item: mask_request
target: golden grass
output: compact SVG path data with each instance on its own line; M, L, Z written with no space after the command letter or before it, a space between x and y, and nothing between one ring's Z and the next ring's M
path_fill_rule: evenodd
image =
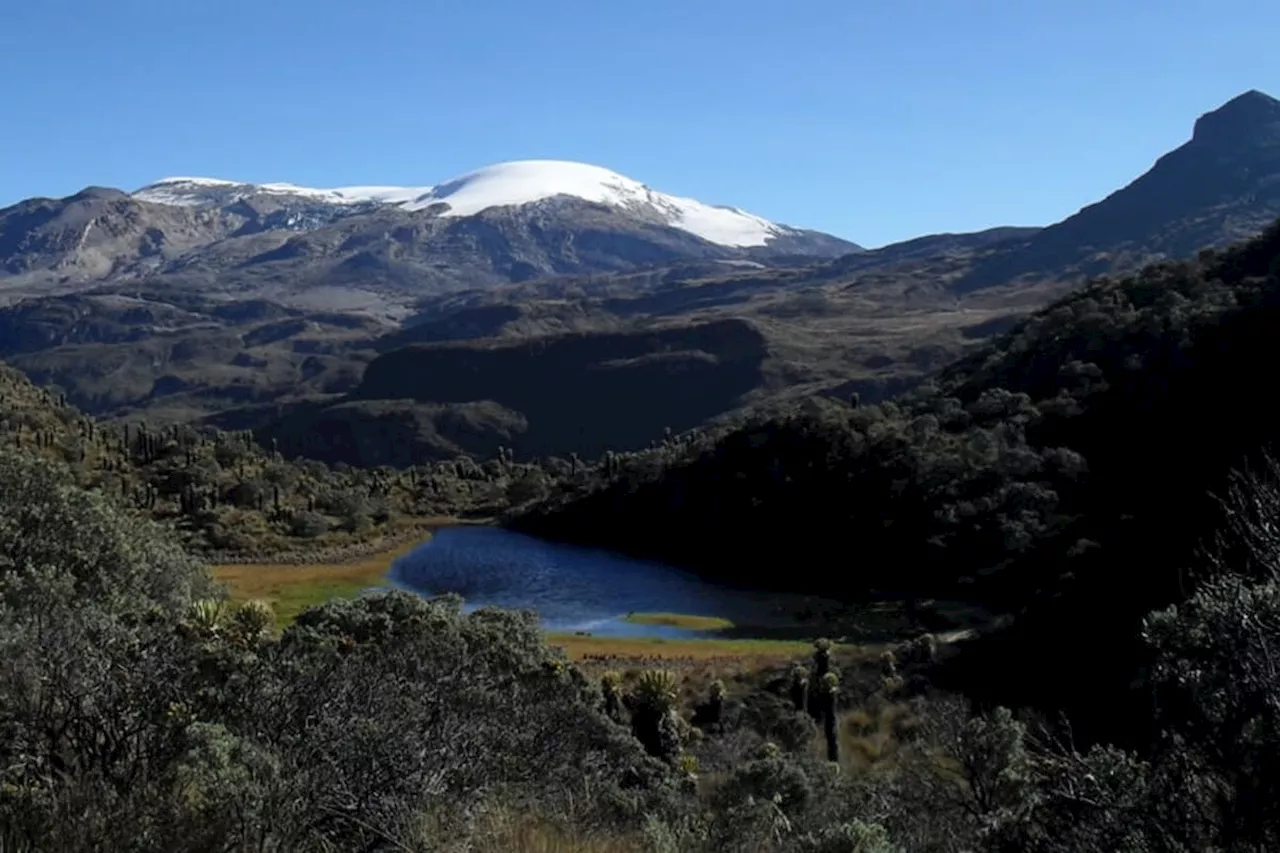
M289 625L305 609L335 598L355 596L366 588L384 585L388 570L394 560L410 552L424 540L403 543L393 548L347 563L317 564L270 564L213 566L211 570L215 579L227 587L232 601L239 603L254 599L265 600L273 605L278 627Z
M920 722L910 704L877 696L871 706L852 709L840 715L837 722L841 764L846 770L854 772L871 772L893 765L903 744ZM813 744L814 754L825 754L825 742L819 737Z
M733 623L729 620L717 617L663 612L654 613L630 613L622 621L637 624L663 626L696 631L713 631L722 630L733 627Z
M653 660L667 659L704 661L718 659L757 657L778 660L808 654L812 649L811 643L803 641L760 639L721 639L642 637L619 637L585 636L555 633L547 635L549 644L563 649L571 660L611 658L618 659Z

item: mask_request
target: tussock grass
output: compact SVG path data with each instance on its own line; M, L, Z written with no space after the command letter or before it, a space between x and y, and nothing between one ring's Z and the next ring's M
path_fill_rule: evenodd
M550 822L531 817L522 819L511 817L503 821L492 821L488 831L470 848L478 853L642 853L644 847L638 842L628 838L600 833L591 835L561 828Z
M622 621L637 624L662 626L697 631L716 631L734 627L734 623L724 618L698 615L663 612L653 613L630 613Z
M233 602L240 603L255 599L265 600L273 605L277 626L285 627L307 608L335 598L356 596L365 589L383 585L390 566L394 560L410 552L425 540L418 540L399 544L393 548L344 563L276 564L239 564L214 566L211 570L215 579L227 587Z
M548 643L563 649L571 660L631 661L685 660L704 662L719 659L759 658L774 661L803 656L811 650L811 643L800 641L764 639L722 639L642 637L609 637L583 636L557 633L548 635Z
M861 707L842 713L838 720L838 730L841 764L848 772L870 772L893 765L903 744L919 724L919 719L909 703L880 699L868 707ZM812 748L815 755L825 754L825 743L816 737Z

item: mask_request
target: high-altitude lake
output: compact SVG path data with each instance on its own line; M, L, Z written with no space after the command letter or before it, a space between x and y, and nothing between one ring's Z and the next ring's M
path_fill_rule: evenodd
M667 626L625 622L628 614L664 612L720 617L742 626L775 623L783 616L780 596L728 588L708 583L690 574L662 564L628 558L615 553L554 543L496 528L456 527L440 530L431 539L393 564L388 579L397 586L426 595L455 593L463 597L468 609L485 606L535 610L546 630L616 636L698 636L697 632Z

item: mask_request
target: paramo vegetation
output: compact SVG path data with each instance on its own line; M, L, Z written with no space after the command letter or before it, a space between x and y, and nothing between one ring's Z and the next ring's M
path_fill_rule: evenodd
M106 431L18 382L5 392L6 447L0 453L0 849L24 851L792 851L808 853L1258 852L1280 847L1280 684L1270 655L1280 642L1280 470L1264 451L1275 426L1259 382L1280 300L1280 227L1249 243L1193 263L1156 266L1128 280L1096 282L944 372L931 387L879 407L816 402L809 410L661 442L649 451L596 461L458 463L416 472L310 469L229 435ZM821 591L853 603L878 591L962 599L996 617L981 638L957 644L921 633L904 642L858 647L822 642L794 665L709 678L657 668L605 672L568 661L548 646L533 616L384 591L309 609L279 633L265 604L231 605L197 558L248 525L258 542L358 545L369 529L458 507L498 509L529 503L517 526L667 557L738 582ZM259 492L227 498L260 478Z
M165 530L75 485L65 468L7 452L0 459L0 671L0 841L6 850L741 850L879 853L894 851L1260 851L1280 843L1280 815L1274 809L1280 693L1267 650L1280 640L1279 541L1273 533L1280 494L1272 479L1242 479L1239 492L1254 510L1220 547L1243 546L1253 558L1253 578L1220 572L1182 605L1150 615L1141 635L1154 660L1149 687L1160 697L1159 738L1142 754L1100 744L1081 751L1050 721L997 708L981 713L928 683L932 660L945 651L925 640L873 655L817 643L811 667L712 682L692 708L682 701L678 677L665 671L587 675L549 651L531 615L484 609L463 616L456 599L427 600L393 591L314 608L277 636L265 605L229 606Z

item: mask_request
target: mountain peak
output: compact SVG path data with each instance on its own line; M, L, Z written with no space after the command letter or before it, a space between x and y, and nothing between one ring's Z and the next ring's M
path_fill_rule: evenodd
M487 207L525 204L556 195L568 195L591 201L604 203L644 191L646 187L639 182L602 167L579 162L555 160L519 160L499 163L484 167L449 180L431 189L417 204L444 202L449 204L452 215L472 215Z
M1203 141L1227 141L1261 133L1280 138L1280 101L1258 90L1250 90L1233 98L1218 108L1201 116L1195 123L1192 140Z
M88 186L69 198L70 201L106 200L111 201L128 198L129 195L117 189L97 186Z
M786 230L763 219L733 208L708 205L692 199L673 196L655 191L638 181L600 166L565 160L519 160L490 165L442 183L404 206L409 209L422 209L442 202L448 205L447 216L470 216L490 208L527 205L561 196L565 196L630 212L694 234L715 244L743 247L763 245Z
M256 194L291 197L308 202L335 205L393 205L407 211L429 210L441 217L469 217L493 208L531 205L558 197L570 197L623 211L645 221L682 230L716 245L741 248L766 246L775 238L796 235L797 231L731 207L717 206L652 190L643 183L600 166L565 160L518 160L489 165L433 186L404 187L364 186L317 189L282 183L255 184L207 178L167 178L134 192L134 198L164 204L190 206L220 206Z

